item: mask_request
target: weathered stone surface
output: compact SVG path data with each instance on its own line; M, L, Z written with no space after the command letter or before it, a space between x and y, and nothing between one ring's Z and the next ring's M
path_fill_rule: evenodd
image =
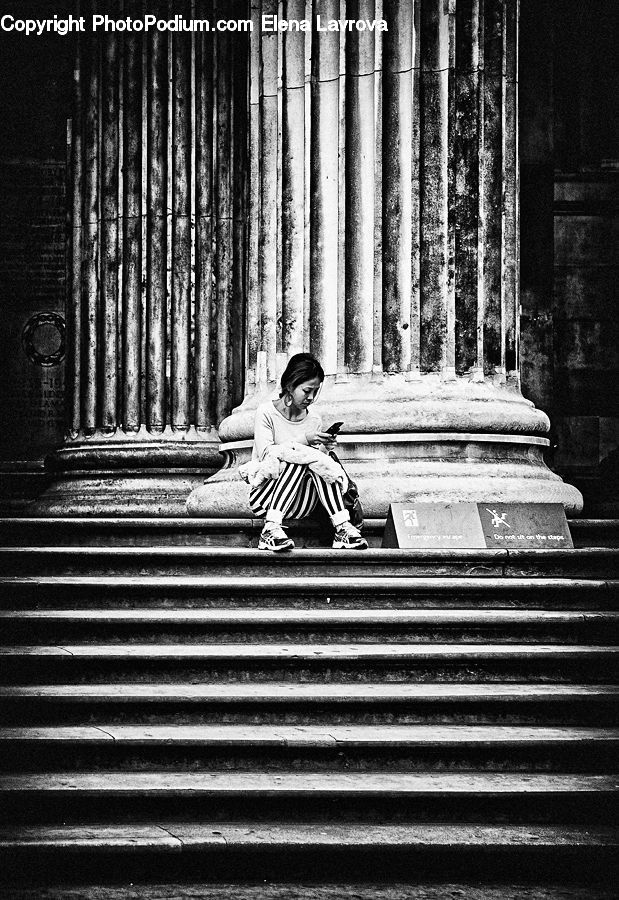
M418 883L410 884L400 883L391 885L354 883L301 885L281 883L249 884L217 883L151 885L147 884L114 886L86 885L78 888L64 887L42 887L32 890L26 888L9 889L12 900L191 900L282 900L348 900L352 895L358 900L443 900L447 897L465 897L469 900L527 900L615 900L615 891L611 888L571 885L541 885L513 883L485 885L460 882Z
M337 197L339 178L338 144L339 118L339 81L327 78L339 61L339 47L333 43L333 35L324 36L316 65L318 67L312 93L312 107L313 125L311 133L310 172L310 283L309 330L309 348L320 359L327 374L334 375L337 370L338 320L337 311L339 225Z
M349 73L346 90L346 165L345 169L347 209L346 226L345 291L345 360L352 373L372 371L374 343L374 251L376 174L375 167L375 122L367 114L367 109L373 109L375 101L374 41L354 36L347 45Z
M305 95L305 33L293 31L285 34L283 56L282 121L281 119L282 140L281 178L282 182L281 213L282 245L281 249L282 305L282 344L284 351L291 355L303 349L304 315L305 202L306 192L305 127L306 110ZM292 18L304 18L305 4L297 1L288 5L288 15Z
M418 336L411 333L412 257L412 124L410 113L412 102L412 74L410 70L400 72L385 72L383 84L384 98L384 126L388 139L383 146L383 205L382 340L382 365L386 372L405 372L409 370L411 359L411 343Z
M480 366L482 361L482 354L479 344L478 319L480 299L478 292L479 241L481 224L479 218L479 130L478 107L479 73L474 71L459 73L456 81L453 162L453 174L455 186L451 209L455 224L454 252L455 251L455 346L456 372L461 375ZM472 53L473 45L465 48Z
M166 425L166 390L167 270L167 120L168 91L167 42L162 33L154 37L148 59L147 104L148 129L150 137L147 146L146 175L148 185L146 257L146 301L149 313L149 324L146 342L146 351L149 361L146 384L146 420L150 428L161 429ZM204 216L207 203L204 193L205 178L198 177L197 207L198 233L204 235ZM198 319L202 308L204 256L199 253L196 262L196 304ZM196 361L197 377L200 382L204 372L201 334L196 336ZM209 421L200 398L197 402L197 420L202 427ZM201 176L204 171L205 156L202 150L197 153L196 165ZM204 138L204 118L199 116L199 135ZM161 0L153 11L161 12ZM198 70L201 71L201 57L198 53ZM201 101L197 109L204 108Z
M548 417L522 396L515 381L476 381L464 378L453 381L442 380L439 376L430 375L409 381L403 373L373 377L349 375L345 382L327 377L316 409L325 423L343 420L342 434L444 431L482 432L545 435L550 431ZM252 439L255 410L260 403L277 396L278 388L273 384L249 395L241 406L219 425L219 433L223 442Z
M58 480L40 497L28 506L28 511L36 515L45 516L92 516L105 515L126 517L156 515L170 517L186 515L187 498L203 480L203 475L174 474L170 472L162 474L147 473L131 475L100 471L90 476L76 476Z
M158 441L146 428L129 435L124 433L107 435L100 433L73 443L68 443L48 459L49 468L55 477L48 489L28 507L33 515L50 516L85 516L100 515L121 516L144 515L184 516L187 497L204 480L204 474L214 473L222 463L217 448L217 434L212 430L200 432L194 429L177 432L167 429L158 436Z

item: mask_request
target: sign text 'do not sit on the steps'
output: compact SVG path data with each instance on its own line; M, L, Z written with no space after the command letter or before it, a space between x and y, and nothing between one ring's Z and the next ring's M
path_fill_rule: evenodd
M503 549L555 549L574 548L562 504L520 503L423 503L407 502L390 504L382 545L387 548L432 549L468 549L472 548Z

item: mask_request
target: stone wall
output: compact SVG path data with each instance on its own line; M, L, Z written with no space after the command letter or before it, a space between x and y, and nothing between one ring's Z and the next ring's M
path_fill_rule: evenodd
M0 493L9 500L8 510L20 509L25 499L39 494L47 482L43 469L44 456L63 441L64 431L64 355L66 188L66 125L70 110L71 73L73 52L70 43L57 37L40 37L34 46L30 39L3 33L0 57L0 296L1 300L0 335L3 374L0 395ZM49 14L49 3L5 2L2 12L18 16ZM60 14L71 6L71 0L58 0L54 9Z
M64 429L64 303L65 277L65 166L60 162L4 161L0 165L0 192L2 199L0 214L0 276L3 286L3 352L6 370L2 392L3 458L38 459L62 441Z
M554 465L568 480L578 483L593 514L609 492L608 479L619 442L619 318L617 314L617 238L619 199L619 148L616 107L619 85L616 68L611 65L618 22L617 6L596 0L586 6L567 0L542 5L532 0L522 0L521 9L521 275L523 392L549 415L553 427Z
M66 123L70 108L72 47L59 37L37 38L36 48L28 38L3 33L0 57L1 112L0 147L0 279L1 300L0 337L4 371L0 403L2 427L0 454L4 469L19 462L21 468L36 468L48 451L62 441L64 429L64 350L66 194ZM3 12L19 14L49 11L49 4L37 3L4 4ZM71 3L55 3L59 13Z
M617 316L617 285L618 269L616 249L619 203L619 182L616 177L604 178L604 172L594 174L580 173L558 176L555 185L555 247L554 292L555 339L554 352L555 382L555 425L558 446L555 463L573 479L592 481L589 489L597 496L595 479L610 454L617 450L619 443L619 323Z
M597 510L610 511L618 492L616 458L619 454L619 323L617 312L619 201L619 130L616 104L619 93L619 75L614 64L619 13L617 6L596 0L585 7L563 1L560 39L555 42L555 161L554 232L555 236L554 307L556 326L554 361L556 375L555 422L558 446L556 465L582 486Z

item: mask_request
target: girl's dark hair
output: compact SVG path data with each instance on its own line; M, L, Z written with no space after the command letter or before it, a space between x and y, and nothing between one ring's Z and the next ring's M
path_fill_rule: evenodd
M281 378L281 386L280 397L283 397L286 392L294 390L301 383L312 379L318 377L321 383L323 382L325 377L323 369L319 362L309 353L298 353L291 357Z

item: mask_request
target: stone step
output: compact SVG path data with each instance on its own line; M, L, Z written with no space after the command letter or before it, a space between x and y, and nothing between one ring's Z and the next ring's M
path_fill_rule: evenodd
M387 848L393 846L409 848L431 846L441 847L478 845L486 847L537 847L596 846L619 847L619 832L613 828L582 829L565 826L547 826L442 824L362 825L350 823L341 826L324 823L318 831L314 823L261 824L251 821L235 823L183 822L172 820L149 824L133 823L115 825L99 824L52 826L25 826L16 831L5 827L0 829L0 849L5 852L27 847L42 849L51 846L76 852L124 847L128 850L154 847L162 847L175 852L182 852L192 846L199 848L245 846L327 847L337 845Z
M251 627L278 626L291 627L306 626L331 628L336 626L357 627L433 626L437 624L452 625L466 624L478 627L499 625L550 626L590 623L607 627L619 624L619 611L518 609L461 609L440 607L435 609L240 609L164 609L160 608L138 609L28 609L0 610L3 628L11 621L25 620L29 625L36 621L59 621L63 624L84 623L96 625L123 623L133 628L137 625L196 625L214 627L246 626Z
M479 645L430 643L378 645L326 644L322 645L297 643L281 644L167 644L72 644L64 646L42 645L0 646L0 656L9 657L42 658L57 657L66 660L94 659L98 661L131 659L156 660L181 660L185 659L238 661L289 660L334 662L338 660L366 661L449 660L507 660L517 658L570 660L578 662L588 659L615 662L619 659L619 648L612 646L519 644L487 644Z
M7 821L41 824L83 822L82 816L111 823L139 809L140 818L150 818L155 814L176 816L181 808L187 818L212 816L221 821L231 821L244 809L246 815L258 815L263 821L308 820L395 822L405 816L414 821L504 821L505 816L513 823L532 821L610 824L616 821L619 779L612 775L544 772L446 771L396 772L284 771L257 769L246 771L118 771L56 771L0 775L0 794Z
M585 548L577 550L394 550L372 549L350 552L327 549L300 549L286 554L274 554L254 549L198 547L81 547L78 554L73 547L29 547L0 547L0 571L25 575L58 575L103 574L136 575L143 573L166 575L197 575L207 569L211 577L233 575L242 570L245 577L294 576L302 578L331 573L340 577L377 576L470 575L472 571L489 576L513 576L554 575L566 577L613 577L619 574L619 548Z
M62 767L65 771L123 769L173 769L209 771L224 769L239 772L262 767L285 772L289 770L345 771L353 768L365 772L403 772L438 769L442 771L529 771L540 768L545 771L606 773L613 767L619 748L619 729L586 727L433 725L375 726L326 724L322 725L251 724L239 725L115 724L104 720L96 725L66 726L0 727L1 769L43 772Z
M542 674L552 680L582 680L585 672L588 680L607 682L615 676L619 659L619 648L611 646L544 644L481 644L420 642L416 643L362 644L243 643L217 644L104 644L18 645L0 647L5 679L11 682L96 681L166 680L221 679L230 681L253 679L337 680L374 681L387 671L391 680L415 679L451 680L455 677L466 680L534 680Z
M92 609L107 608L111 605L142 609L155 607L247 609L254 608L306 609L313 606L322 609L428 608L505 607L536 609L616 609L619 598L619 579L592 579L570 578L469 576L465 577L370 576L358 575L353 578L335 575L245 577L237 575L213 576L209 574L199 576L156 576L145 574L138 576L0 576L0 604L9 609L20 606L83 608L85 603Z
M250 518L205 519L189 518L117 518L108 517L26 518L0 518L0 546L44 545L67 546L168 546L233 547L256 548L263 524L262 520ZM324 522L320 523L311 516L303 521L289 520L285 522L286 528L298 547L326 547L330 546L331 530ZM364 533L371 546L381 547L386 519L365 519ZM608 529L601 532L598 528L591 536L601 539Z
M390 726L370 727L341 726L199 725L119 725L104 722L98 725L0 728L0 746L35 744L113 744L131 746L157 746L162 745L220 747L260 746L273 747L396 747L413 748L423 746L440 748L469 746L492 747L523 745L547 746L560 744L619 745L619 729L604 728L498 726Z
M53 847L78 853L94 850L101 851L120 847L139 850L155 847L178 853L193 849L261 847L320 848L339 846L387 849L391 847L405 848L482 846L487 849L504 848L546 847L558 850L563 847L619 847L619 832L611 828L582 829L563 826L545 826L442 824L365 825L347 824L341 826L324 823L318 831L314 823L260 824L251 821L235 823L183 822L172 820L150 824L133 823L114 825L89 824L85 826L26 826L15 832L6 828L0 829L0 850L4 852L28 848L43 849Z
M270 796L279 794L297 797L321 795L340 796L397 796L462 795L471 796L573 794L616 795L619 790L619 777L603 775L539 773L402 773L395 774L366 773L273 773L256 771L247 773L153 772L66 773L60 772L37 774L3 774L0 778L0 793L4 796L34 794L42 796L76 794L112 797L120 795L144 796L151 794L200 795L204 797L234 795Z
M345 725L440 724L530 724L619 725L619 686L606 684L500 683L343 683L258 682L214 683L150 683L133 683L30 685L0 685L0 713L4 722L16 725L28 722L39 725L59 722L79 724L103 722L118 724L141 722L148 724L225 724L320 725L337 723Z
M592 703L619 700L619 685L540 684L516 683L507 684L425 683L414 684L402 683L286 683L266 682L175 684L149 682L130 684L73 684L0 686L0 699L12 698L24 702L31 700L56 703L88 703L101 701L119 703L215 703L219 704L254 703L362 703L366 704L395 703L476 702L534 703L562 700L572 703Z
M28 866L65 870L69 881L101 865L145 867L155 877L176 872L179 880L207 865L209 877L242 870L263 879L275 865L298 875L319 870L383 873L432 871L535 871L536 865L580 877L585 869L610 871L618 836L603 827L616 821L618 780L611 774L619 740L615 645L619 588L616 550L428 553L371 550L361 555L302 549L282 558L241 548L105 546L0 549L3 656L7 685L0 690L2 770L0 789L6 820L32 841L0 847L0 880ZM104 837L93 846L83 825L74 850L68 831L45 843L34 835L61 824L91 823L95 829L143 828L143 842ZM408 841L358 835L377 824L418 830ZM592 835L591 822L603 839L554 841L550 832ZM259 838L244 842L225 832L233 819ZM149 839L153 826L181 845L178 850ZM185 839L173 828L181 810ZM439 839L443 828L455 829L453 838Z
M156 900L187 900L194 898L223 900L268 900L340 900L351 895L361 900L434 900L461 896L482 900L501 900L514 896L535 900L609 900L614 894L591 884L598 878L610 878L615 871L619 836L616 829L526 824L373 824L289 823L273 824L248 820L229 823L212 821L192 822L156 819L146 823L31 826L0 830L0 868L4 875L34 873L43 866L46 880L44 896L50 900L121 900L145 898ZM279 859L279 874L297 872L304 865L309 871L318 864L323 877L337 872L338 882L307 885L272 884L260 877L260 885L220 883L187 884L187 869L199 860L211 870L206 877L219 873L238 878L238 873L274 876L273 861ZM49 884L49 864L53 858L55 873L72 882L90 861L99 882L116 860L129 881L133 863L150 871L163 867L168 876L164 885L88 886L55 888ZM556 867L575 875L582 866L592 867L586 888L564 883L559 890L548 884L538 889L530 883L519 890L504 883L483 887L484 872L492 878L500 866L503 881L508 874ZM420 870L435 877L438 864L443 878L467 865L476 883L420 885ZM340 884L346 869L354 866L358 875L370 869L371 883ZM40 895L25 889L10 893L13 900L39 900ZM410 885L393 884L393 873L407 873L415 879ZM177 872L180 876L175 886L169 882ZM377 880L387 877L390 883L377 884Z
M36 517L0 518L0 544L14 546L51 544L73 546L130 546L179 545L256 547L263 522L259 520L246 518L212 519L144 517L140 518L85 517L49 518ZM619 547L619 519L573 519L568 522L574 546ZM321 540L320 527L314 520L301 523L290 522L289 532L298 544L303 541L311 546ZM386 519L378 518L365 520L364 533L371 546L380 546Z
M590 518L588 519L571 519L568 523L573 542L575 547L595 546L600 547L604 546L618 548L619 544L619 518L596 519Z
M615 872L618 836L609 826L616 821L619 780L612 775L619 741L616 628L619 614L618 552L610 548L569 551L370 551L356 555L306 548L280 558L240 546L212 547L213 532L191 532L206 542L185 547L182 538L141 547L144 535L137 524L123 533L136 543L100 540L95 528L77 551L69 528L54 547L5 545L0 551L1 656L7 684L0 690L2 769L0 791L5 829L0 835L0 880L53 871L72 881L93 871L182 879L207 870L209 879L242 872L261 881L278 871L297 878L321 871L418 876L422 872L484 873L488 879L515 872L582 877L583 871Z
M262 883L257 884L235 881L233 871L223 881L207 882L208 874L192 871L192 882L170 883L170 864L182 859L185 877L190 855L164 855L166 869L159 884L145 883L136 884L127 877L122 884L101 884L100 853L95 858L86 882L83 876L79 888L64 882L60 887L46 880L44 896L38 887L19 887L11 884L11 900L73 900L204 900L333 900L344 900L350 896L358 900L441 900L466 897L470 900L503 900L507 897L530 900L616 900L616 889L603 883L582 883L582 872L591 866L604 866L607 872L610 861L605 847L582 849L578 846L565 852L560 850L562 872L570 856L568 871L581 874L579 880L561 884L553 882L539 880L541 854L537 854L535 867L529 853L525 853L526 863L515 868L515 854L507 847L499 862L490 868L489 854L482 848L483 858L472 863L470 873L445 868L445 854L441 854L442 875L439 881L433 879L433 871L422 869L418 854L414 855L415 871L407 874L402 864L395 867L395 883L393 854L389 854L389 871L381 854L372 859L372 868L366 883L359 883L358 861L348 876L340 858L332 881L317 883L281 883L282 869L278 873L278 881L270 882L264 878L264 865L255 877ZM500 868L499 876L491 884L481 883L479 866L483 864L485 870ZM143 871L142 855L129 857L125 854L120 864L122 869L132 858ZM67 860L73 876L81 854ZM392 876L392 883L375 881L382 871ZM313 853L307 867L315 871ZM436 872L437 860L430 867ZM537 879L531 882L532 869ZM29 871L34 865L26 863ZM525 876L523 886L520 873ZM41 863L37 859L34 869Z
M300 640L306 643L330 641L354 642L439 640L476 642L491 641L562 643L590 643L599 639L609 643L619 637L619 612L599 610L457 609L337 609L325 604L323 609L223 608L210 609L162 608L55 609L51 608L0 610L4 643L39 642L45 643L130 641L136 643L159 641L163 643L190 642L283 642Z

